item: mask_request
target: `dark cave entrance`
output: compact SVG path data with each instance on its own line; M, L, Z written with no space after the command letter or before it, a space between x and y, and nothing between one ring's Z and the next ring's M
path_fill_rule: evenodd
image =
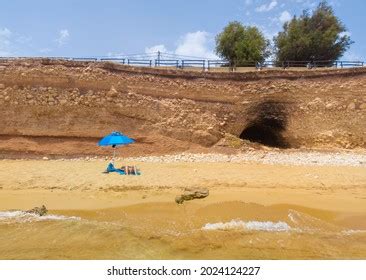
M282 134L286 130L288 119L287 115L287 111L285 105L281 103L273 101L265 101L255 106L248 112L250 116L250 120L248 124L245 128L241 133L239 137L242 139L247 140L271 147L284 148L289 148L290 146Z

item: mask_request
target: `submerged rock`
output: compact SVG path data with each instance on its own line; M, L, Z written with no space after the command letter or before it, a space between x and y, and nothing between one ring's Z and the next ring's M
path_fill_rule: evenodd
M177 204L181 204L185 201L196 199L201 199L207 197L209 194L209 190L206 188L185 188L184 193L181 195L176 196L175 201Z
M42 216L46 215L48 211L46 207L43 205L40 207L35 207L29 210L25 211L27 213L35 214L41 216Z

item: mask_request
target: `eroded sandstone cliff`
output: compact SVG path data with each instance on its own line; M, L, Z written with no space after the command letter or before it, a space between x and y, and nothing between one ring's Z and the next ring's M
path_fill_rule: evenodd
M223 142L228 135L279 148L366 148L366 69L324 70L272 70L243 73L203 73L178 70L163 70L131 67L105 62L77 62L57 60L25 60L0 61L0 153L4 154L12 152L47 153L66 153L94 154L98 152L93 145L98 138L114 130L119 130L137 139L141 149L127 149L128 153L160 153L212 147Z

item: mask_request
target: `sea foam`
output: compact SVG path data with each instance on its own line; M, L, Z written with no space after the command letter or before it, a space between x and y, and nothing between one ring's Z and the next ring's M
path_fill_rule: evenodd
M239 230L262 231L267 231L276 232L287 231L291 230L291 228L286 222L278 221L280 222L262 221L247 221L235 220L231 220L231 221L223 223L224 222L214 223L208 223L202 227L202 230Z
M58 220L79 220L82 218L78 217L72 216L54 215L52 214L41 216L32 213L28 213L23 211L0 211L0 222L8 222L12 221L19 222L30 222L37 221Z

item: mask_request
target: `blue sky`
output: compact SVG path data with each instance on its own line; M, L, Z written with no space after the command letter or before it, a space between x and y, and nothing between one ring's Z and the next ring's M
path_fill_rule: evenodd
M214 58L214 38L229 21L237 20L245 24L258 26L268 38L272 38L281 28L284 22L289 19L295 14L299 15L303 9L311 9L317 6L319 0L171 0L157 0L153 1L143 0L107 0L101 1L91 0L87 1L77 0L34 0L30 1L22 0L2 1L0 11L0 56L108 56L159 51L184 55ZM360 0L329 0L338 16L345 24L354 43L344 58L366 60L366 21L364 13L366 9L366 1Z

